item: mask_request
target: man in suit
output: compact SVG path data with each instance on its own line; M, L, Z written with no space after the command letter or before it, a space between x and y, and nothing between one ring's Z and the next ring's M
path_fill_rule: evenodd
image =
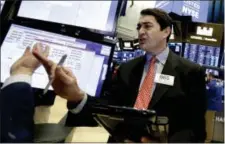
M135 59L123 64L120 66L116 76L112 83L111 89L106 92L107 104L132 107L139 109L154 109L159 116L166 116L169 120L169 142L204 142L206 134L205 129L205 119L206 103L205 86L204 71L200 66L178 56L168 49L167 44L171 32L172 20L166 12L158 9L145 9L141 11L141 15L137 25L140 47L141 48L146 51L146 55ZM68 125L96 125L91 119L90 109L89 107L95 99L86 95L79 87L76 80L76 77L68 70L43 57L41 54L34 52L35 57L40 60L49 74L54 78L53 87L56 93L62 97L68 100L68 107L69 111L67 121Z
M11 67L10 73L10 77L6 80L1 88L1 95L0 93L1 101L1 142L10 142L8 143L17 142L21 143L28 142L33 142L33 131L34 123L33 119L34 113L34 98L31 85L31 77L34 71L40 66L40 62L35 58L31 52L31 50L28 46L21 58L16 61ZM33 51L37 51L45 57L48 55L48 47L45 51L41 49L41 44L35 44L33 50Z
M217 81L214 77L215 76L211 73L210 72L207 76L206 93L208 102L207 107L208 105L207 109L213 111L220 111L221 108L220 108L222 104L221 105L222 100L221 91L221 87Z

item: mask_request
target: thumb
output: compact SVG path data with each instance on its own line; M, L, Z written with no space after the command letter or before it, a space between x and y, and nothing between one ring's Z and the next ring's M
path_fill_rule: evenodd
M30 49L31 49L28 45L25 50L23 55L25 56L26 55L30 53Z
M68 76L73 77L74 77L73 72L71 71L72 70L66 67L62 67L62 69Z
M63 69L61 66L57 66L56 69L55 77L57 78L58 76L59 78L63 83L68 84L70 83L72 78L69 76L67 74Z

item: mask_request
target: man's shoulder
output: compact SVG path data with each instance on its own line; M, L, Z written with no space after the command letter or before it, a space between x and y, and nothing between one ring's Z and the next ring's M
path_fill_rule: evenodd
M140 66L144 66L145 62L145 56L139 56L141 57L137 57L122 64L121 65L122 70L131 70L135 67Z
M202 69L201 65L200 65L189 60L175 54L174 55L174 56L178 62L178 67L183 70L186 71L196 71Z

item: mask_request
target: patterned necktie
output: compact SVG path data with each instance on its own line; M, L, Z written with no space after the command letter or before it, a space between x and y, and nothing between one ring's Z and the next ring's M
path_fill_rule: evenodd
M147 109L152 97L153 96L151 96L154 83L155 71L155 66L156 58L157 57L153 56L150 61L150 63L147 75L146 75L143 83L139 91L134 107L138 109Z

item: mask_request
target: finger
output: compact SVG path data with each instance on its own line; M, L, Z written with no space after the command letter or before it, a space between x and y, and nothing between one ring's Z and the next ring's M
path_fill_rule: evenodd
M25 50L23 55L26 55L30 53L30 47L28 45Z
M63 83L67 83L70 82L71 78L72 77L68 76L62 68L61 66L57 66L56 69L56 71L55 76L60 78L60 79Z
M72 70L66 67L62 67L62 69L68 76L73 77L74 77Z
M35 49L34 48L32 52L35 57L42 63L45 68L49 68L50 67L55 63L50 60L46 58L48 57L45 57L45 55L41 53L37 52L39 51Z
M49 76L50 79L55 77L55 74L57 65L55 64L54 63L51 67L50 71L48 72Z
M36 48L37 48L39 52L43 52L43 47L42 43L38 42L37 44L36 42Z
M50 48L47 44L45 47L44 53L43 51L45 57L47 57L49 54Z
M39 43L35 43L33 47L32 48L32 52L33 50L36 51L40 52L41 50L41 44Z
M32 52L36 59L41 63L42 63L42 64L44 67L49 76L51 76L55 73L56 63L55 63L52 61L48 59L46 58L48 57L43 56L45 55L38 52L38 51L34 49ZM48 50L47 51L48 53Z

